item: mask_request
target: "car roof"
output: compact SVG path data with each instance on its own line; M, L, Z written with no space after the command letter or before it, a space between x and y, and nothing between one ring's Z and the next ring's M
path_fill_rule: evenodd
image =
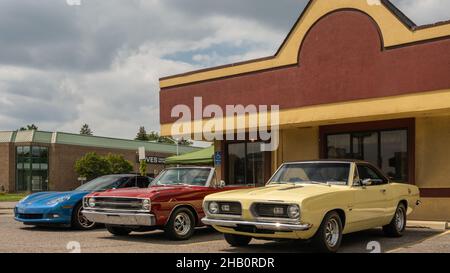
M173 169L190 169L188 168L197 169L214 169L214 167L204 166L181 166L179 167L172 167L166 168L166 170Z
M104 176L108 176L123 177L131 177L140 176L142 175L134 174L109 174L111 175L106 175ZM146 177L148 176L143 176Z
M325 163L329 162L344 163L355 163L366 164L370 164L372 163L363 160L355 159L319 159L317 160L307 160L295 161L285 162L285 164L302 163L321 163L321 162Z

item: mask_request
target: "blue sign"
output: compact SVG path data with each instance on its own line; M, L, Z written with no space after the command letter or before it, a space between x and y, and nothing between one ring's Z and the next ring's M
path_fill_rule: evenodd
M222 153L220 151L216 151L218 152L215 152L214 157L214 163L216 166L220 166L222 161Z

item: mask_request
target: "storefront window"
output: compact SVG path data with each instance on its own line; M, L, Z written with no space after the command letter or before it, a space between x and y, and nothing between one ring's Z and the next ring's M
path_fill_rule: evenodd
M228 184L235 185L252 184L259 185L263 185L268 178L265 174L266 153L261 151L261 142L243 142L241 143L231 143L227 145L227 178Z
M16 149L16 175L17 191L25 191L30 192L43 191L48 190L48 147L31 146L17 146Z
M354 132L342 134L330 134L326 136L326 157L332 159L358 159L367 161L377 166L394 181L404 182L408 182L408 132L405 128L404 130L387 130L359 132Z

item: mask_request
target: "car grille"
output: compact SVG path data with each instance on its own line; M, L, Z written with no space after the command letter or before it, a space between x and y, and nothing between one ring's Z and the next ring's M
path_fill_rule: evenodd
M94 207L86 206L89 204L85 204L85 206L91 208L91 209L118 210L135 211L139 210L143 210L142 207L142 203L143 199L133 198L127 198L105 197L94 197L95 201L95 205Z
M219 208L219 214L228 215L241 215L242 213L242 208L240 203L238 202L218 202Z
M253 211L255 215L255 216L259 217L278 218L289 218L287 211L289 205L281 204L273 204L261 203L257 203L253 205Z
M27 220L34 220L43 219L43 214L17 214L17 218Z

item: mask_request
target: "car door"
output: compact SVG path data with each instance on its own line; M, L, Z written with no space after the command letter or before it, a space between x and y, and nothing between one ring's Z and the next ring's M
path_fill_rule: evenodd
M361 229L371 228L382 225L386 216L388 205L388 180L373 167L367 164L362 164L358 163L356 168L358 173L357 181L360 183L354 187L355 191L353 209L352 207L355 223ZM360 182L366 179L371 179L372 183L371 185L363 186Z

